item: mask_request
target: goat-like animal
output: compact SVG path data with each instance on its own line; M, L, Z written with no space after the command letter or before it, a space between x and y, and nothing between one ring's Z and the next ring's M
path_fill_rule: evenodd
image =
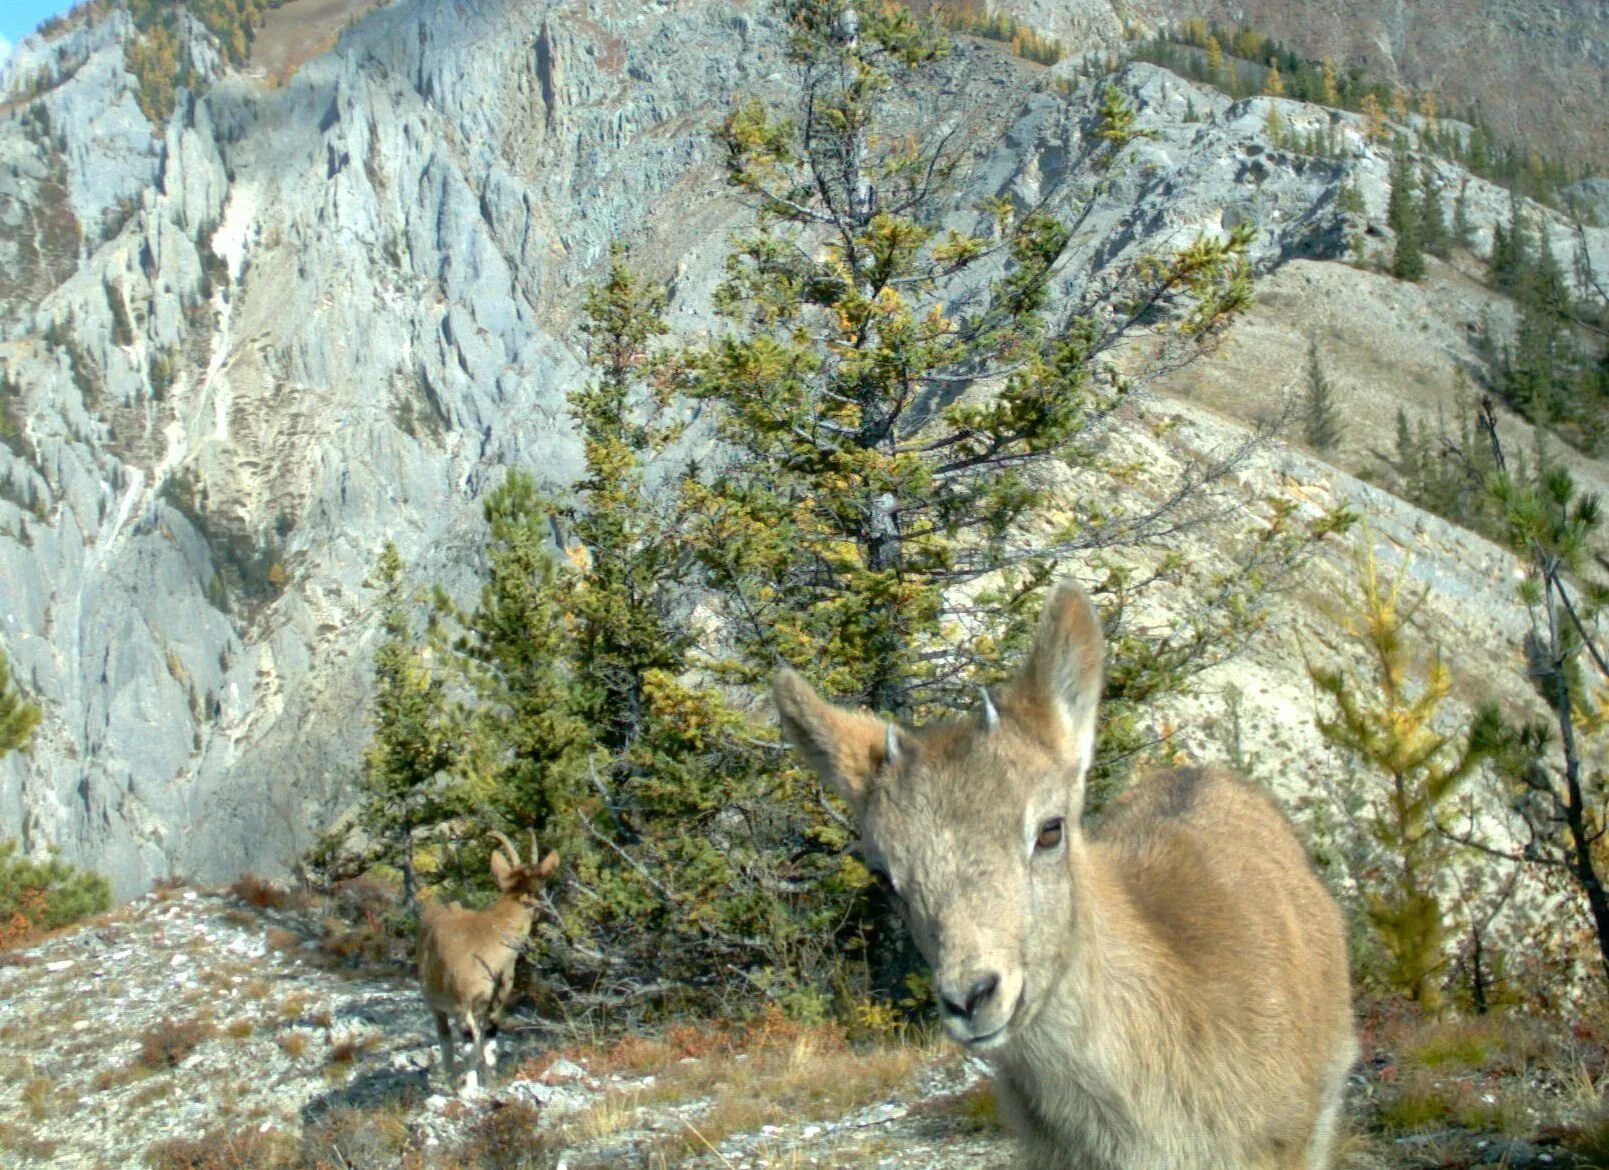
M503 848L493 851L489 868L503 895L483 910L469 910L458 904L429 903L422 909L417 956L420 982L426 1002L433 1013L449 1085L457 1080L453 1025L457 1024L470 1038L474 1053L464 1081L465 1088L476 1089L478 1070L485 1064L489 1078L495 1059L495 1047L488 1052L487 1041L495 1035L512 985L516 962L530 932L540 891L559 865L558 854L550 852L537 863L538 850L532 834L529 861L521 863L517 849L502 833L493 834Z
M1219 769L1186 767L1145 778L1108 806L1087 834L1081 822L1106 651L1099 621L1081 589L1064 580L1048 598L1034 647L1016 679L983 700L976 716L913 730L825 703L797 674L784 670L773 686L784 732L808 763L843 795L861 823L865 861L895 899L931 967L941 1018L952 1039L996 1064L996 1096L1032 1170L1327 1170L1332 1156L1348 1074L1356 1055L1342 917L1284 817L1264 792Z

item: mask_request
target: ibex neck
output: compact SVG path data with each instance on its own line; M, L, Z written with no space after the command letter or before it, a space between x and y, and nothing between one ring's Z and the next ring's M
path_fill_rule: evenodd
M530 930L534 917L534 906L522 902L515 898L505 895L487 907L484 913L495 922L504 935L522 942Z
M1171 957L1135 904L1112 856L1100 846L1081 840L1073 844L1069 858L1075 895L1070 933L1069 954L1063 977L1050 992L1043 1023L1054 1029L1061 1043L1102 1048L1109 1052L1127 1047L1127 1034L1178 993L1177 976Z

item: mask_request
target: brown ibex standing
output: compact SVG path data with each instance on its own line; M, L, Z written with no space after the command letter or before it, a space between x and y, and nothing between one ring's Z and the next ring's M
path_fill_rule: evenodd
M479 1068L492 1069L485 1044L495 1033L512 984L517 959L529 936L540 891L557 868L559 857L551 851L538 863L535 836L531 836L529 861L521 864L518 851L503 833L493 834L503 848L492 853L490 867L503 896L482 910L469 910L457 904L428 903L421 912L418 948L419 976L425 999L433 1013L449 1085L457 1081L453 1024L467 1032L474 1048L464 1087L476 1089Z
M1049 594L1031 654L1017 677L971 719L912 730L825 703L799 675L784 669L773 686L784 732L811 766L843 795L861 823L865 861L897 901L932 971L944 1027L953 1040L993 1061L1000 1106L1033 1170L1317 1170L1328 1168L1356 1052L1342 917L1284 817L1260 790L1222 770L1188 767L1151 776L1111 803L1087 834L1080 822L1104 667L1104 640L1096 614L1078 586L1063 580Z

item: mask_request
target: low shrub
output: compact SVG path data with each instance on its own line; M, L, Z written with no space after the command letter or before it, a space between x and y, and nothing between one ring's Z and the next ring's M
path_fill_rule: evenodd
M52 855L39 860L20 856L16 840L0 839L0 950L23 945L49 931L58 929L110 908L110 889L105 877L73 866Z

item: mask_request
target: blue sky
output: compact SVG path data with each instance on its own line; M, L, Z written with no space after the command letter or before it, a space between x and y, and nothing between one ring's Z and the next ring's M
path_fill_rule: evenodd
M45 19L71 7L73 0L0 0L0 39L14 43L33 30Z

